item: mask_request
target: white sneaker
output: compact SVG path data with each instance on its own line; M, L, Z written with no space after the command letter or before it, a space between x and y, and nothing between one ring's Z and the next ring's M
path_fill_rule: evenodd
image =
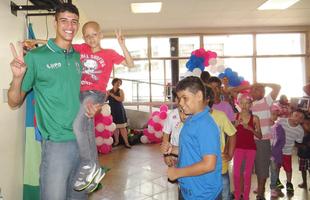
M98 168L98 170L96 165L91 166L87 165L85 166L83 166L79 174L79 176L75 182L74 185L74 190L79 191L81 191L88 187L94 179L100 170L102 168Z
M102 168L99 168L99 171L96 176L93 180L88 186L86 189L88 193L90 193L94 191L94 189L95 191L101 181L104 177L106 173L105 172Z

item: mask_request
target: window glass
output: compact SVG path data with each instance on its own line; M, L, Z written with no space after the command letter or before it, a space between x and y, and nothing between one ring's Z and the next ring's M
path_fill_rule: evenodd
M179 37L179 57L189 57L191 54L191 52L197 49L199 49L199 36L186 36L184 37Z
M219 56L248 56L253 55L253 36L249 34L245 34L243 35L224 35L208 36L204 36L203 40L204 44L204 49L209 50L216 52Z
M164 57L169 57L171 56L170 49L170 45L169 38L167 37L153 37L151 38L152 56L153 58Z
M305 52L305 34L299 33L282 33L280 34L257 34L256 38L257 44L257 55L278 55L297 54L304 54Z
M289 57L285 58L257 58L257 82L276 83L281 85L281 89L280 94L284 94L290 97L299 97L303 96L302 86L305 85L304 75L305 69L305 59L302 57Z

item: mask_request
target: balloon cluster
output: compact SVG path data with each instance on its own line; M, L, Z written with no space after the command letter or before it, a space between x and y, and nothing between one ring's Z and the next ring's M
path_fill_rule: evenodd
M160 111L154 111L148 121L148 128L144 129L143 132L144 135L140 138L140 141L145 144L148 143L160 143L163 135L162 128L163 130L163 124L167 117L168 106L166 105L161 105L160 107Z
M209 51L205 51L205 49L203 47L192 52L190 57L187 63L186 62L186 67L188 70L185 75L185 77L190 76L195 76L200 77L201 72L204 71L204 68L209 66L209 65L213 66L216 65L217 61L216 62L217 55L215 52Z
M96 145L99 153L106 154L108 153L112 150L113 138L112 139L113 132L116 128L115 122L114 124L113 122L113 118L112 118L110 106L108 104L104 104L102 107L101 113L95 116L95 135Z
M238 76L238 73L234 71L230 68L226 68L218 77L221 79L223 79L225 76L228 80L228 85L232 87L240 86L241 84L244 80L245 79L241 76Z

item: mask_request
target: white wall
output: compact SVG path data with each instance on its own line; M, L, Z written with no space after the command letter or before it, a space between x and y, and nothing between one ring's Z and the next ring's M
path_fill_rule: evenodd
M3 102L3 89L8 89L11 78L11 73L9 63L12 58L9 47L9 42L14 42L23 38L24 34L24 20L20 17L16 17L10 13L10 0L2 0L0 3L0 25L1 29L0 46L0 76L1 74L0 83L0 149L0 186L5 199L17 200L22 199L23 152L24 130L24 109L21 109L13 111L9 109L7 104Z

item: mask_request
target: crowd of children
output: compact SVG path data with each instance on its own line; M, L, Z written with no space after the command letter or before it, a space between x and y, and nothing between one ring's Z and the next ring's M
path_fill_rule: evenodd
M175 142L176 138L172 125L169 131L170 135L166 134L161 146L161 150L169 167L168 172L168 178L172 180L178 179L179 187L181 192L179 199L245 199L249 199L251 187L251 177L253 169L257 177L257 187L254 191L257 200L264 200L266 180L270 175L270 197L277 197L284 195L280 190L285 187L280 183L279 174L282 166L286 174L286 185L287 195L294 195L294 188L292 181L292 159L293 147L298 147L299 167L303 182L297 186L307 189L307 170L310 174L310 161L309 157L310 143L310 120L307 111L290 108L286 96L282 95L277 104L276 99L280 91L280 86L276 84L263 84L259 83L233 90L238 91L249 88L251 93L239 95L237 101L239 110L231 115L232 108L224 96L221 81L216 77L211 77L204 72L201 79L204 85L204 92L194 86L199 80L194 77L188 77L179 82L177 89L178 108L173 113L175 124L181 123L183 125L176 127L179 140L177 147L169 143L169 136ZM230 181L227 164L233 157L233 184L234 192L230 196ZM174 158L174 165L169 165L166 158L171 152L178 154L178 158ZM271 92L265 96L265 87L271 87ZM205 103L203 107L201 95L205 95ZM209 128L204 127L202 122L209 123ZM219 133L213 127L214 123L219 128ZM184 115L182 123L179 117L180 113ZM222 172L217 171L220 163L222 167ZM217 180L219 174L223 175L221 181ZM218 147L221 151L222 156L218 156ZM167 123L171 123L171 119L167 119ZM216 132L221 138L215 137ZM215 184L210 185L209 181Z

